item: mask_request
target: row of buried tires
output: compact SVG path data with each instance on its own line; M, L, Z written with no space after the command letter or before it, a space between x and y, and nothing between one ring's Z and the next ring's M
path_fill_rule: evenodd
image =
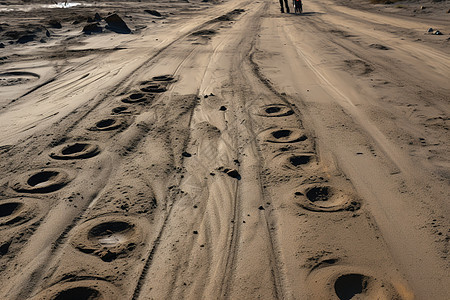
M361 208L360 200L351 191L351 186L345 191L335 187L333 183L336 179L321 171L321 162L318 157L313 141L308 137L292 107L282 103L259 106L253 110L253 114L263 118L261 122L257 117L256 122L263 129L258 138L266 163L265 175L268 188L273 181L274 194L278 195L277 190L283 191L292 189L288 182L293 178L297 182L290 197L298 206L312 214L334 214L338 213L345 214L349 212L352 214ZM366 299L402 299L390 282L380 279L369 270L352 266L336 265L339 259L329 259L321 262L310 270L307 280L311 291L308 295L311 299L338 299L345 300L360 296ZM276 121L271 124L272 120Z
M269 168L281 169L288 171L301 171L305 174L309 173L313 174L317 173L319 162L313 146L313 142L309 141L307 136L302 128L294 127L274 127L266 130L261 133L260 137L263 142L280 146L272 152L278 153L271 160ZM344 210L353 211L359 209L360 204L355 197L343 191L326 184L327 180L320 176L313 180L317 182L306 184L302 184L297 191L293 195L300 206L307 210L319 212L335 212ZM293 111L290 107L283 104L272 104L260 107L256 112L257 115L267 117L282 117L295 116Z
M106 214L86 221L76 226L73 230L75 232L70 239L70 244L83 255L88 255L96 257L105 263L109 263L119 258L132 256L132 252L142 245L142 237L144 233L144 227L149 227L142 218L117 214ZM37 223L37 219L45 218L45 211L41 199L28 197L28 194L43 194L55 192L63 188L75 178L77 172L58 168L43 168L38 170L30 171L17 176L8 182L9 187L14 191L23 195L19 197L0 200L0 229L23 227ZM175 82L175 77L168 75L154 77L149 81L141 82L139 91L133 92L121 99L121 105L113 108L110 116L99 121L87 129L91 131L109 131L121 129L126 125L126 115L132 115L134 106L139 105L150 104L158 94L165 92L170 84ZM94 278L64 282L59 282L46 289L32 299L121 299L119 290L113 285L98 277ZM95 157L102 151L102 147L95 142L87 141L80 142L78 141L57 146L48 154L52 159L71 161ZM7 252L9 244L0 245L0 251Z

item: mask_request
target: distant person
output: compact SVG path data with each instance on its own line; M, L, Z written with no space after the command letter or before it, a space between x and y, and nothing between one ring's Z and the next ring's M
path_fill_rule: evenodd
M286 7L286 12L289 13L290 13L290 10L288 4L288 0L284 0L284 4ZM285 13L284 12L283 0L279 0L281 8L281 13Z

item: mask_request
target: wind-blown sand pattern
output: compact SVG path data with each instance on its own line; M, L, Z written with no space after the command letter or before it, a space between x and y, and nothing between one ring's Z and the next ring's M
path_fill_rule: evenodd
M277 0L74 2L64 3L6 0L0 8L0 299L401 299L450 299L450 284L448 256L450 200L449 124L450 26L447 1L378 4L362 1L303 1L303 14L281 13Z

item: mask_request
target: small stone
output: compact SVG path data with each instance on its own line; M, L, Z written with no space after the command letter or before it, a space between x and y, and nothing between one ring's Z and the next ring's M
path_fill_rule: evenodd
M193 231L193 234L198 234L198 231Z
M258 209L260 210L264 210L266 209L262 206L259 206Z
M225 106L221 106L219 109L219 110L224 111L228 110L227 109Z
M183 152L182 155L184 157L191 157L192 155L191 154L187 152Z

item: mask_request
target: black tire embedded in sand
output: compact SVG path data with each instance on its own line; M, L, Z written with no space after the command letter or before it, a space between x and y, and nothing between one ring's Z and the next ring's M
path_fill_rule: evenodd
M114 114L130 114L132 113L129 107L127 106L120 106L113 108L111 112Z
M118 288L105 280L81 280L77 281L72 281L54 284L54 285L42 291L30 299L35 300L119 300L124 299Z
M301 142L307 140L307 137L301 129L297 128L275 128L277 129L272 129L264 131L262 135L263 135L264 140L267 142L274 143L292 143Z
M14 71L12 72L8 72L0 73L0 86L10 86L22 84L27 83L31 81L37 80L41 77L39 75L31 72L18 71Z
M25 223L35 218L40 213L41 209L38 204L39 199L20 197L18 198L11 198L3 200L0 200L0 230L4 226L17 226Z
M125 103L131 103L129 104L136 103L147 101L152 99L154 97L150 97L147 93L147 95L142 93L134 93L123 99L121 101Z
M90 220L80 225L76 232L78 232L72 242L75 248L84 253L98 256L102 260L106 262L111 262L116 259L129 256L132 252L142 240L142 231L136 220L130 217L118 216L105 216Z
M393 285L387 280L380 279L367 270L345 266L334 265L328 267L318 268L309 275L307 280L310 291L307 296L312 299L337 299L341 300L360 299L403 299Z
M143 84L142 84L140 89L142 92L149 93L162 93L168 90L167 89L164 85L156 82L148 82Z
M274 157L270 164L272 168L280 169L280 167L285 170L308 170L312 169L317 168L317 159L315 153L306 152L304 153L287 153L289 154L281 153Z
M267 105L260 107L259 107L255 113L260 116L269 117L278 117L289 116L294 114L294 112L291 108L286 105L282 104L269 104L271 105Z
M121 127L124 123L123 119L115 117L110 117L112 118L106 118L99 121L93 127L89 128L90 130L95 131L109 131L117 129Z
M298 202L301 207L307 210L318 212L335 212L345 210L350 211L354 211L360 208L360 204L355 199L352 195L345 193L335 188L325 185L311 185L305 188L304 188L302 192L299 191L295 192L295 198Z
M161 76L156 76L152 78L153 81L168 82L172 82L176 79L171 75L159 75Z
M100 153L100 149L98 145L92 143L86 142L75 142L67 144L58 146L54 151L50 153L50 157L57 159L65 160L76 159L85 159L93 157Z
M68 172L64 170L55 168L48 168L35 171L31 171L26 173L19 176L14 180L10 183L10 187L14 190L18 192L25 193L48 193L56 191L62 188L66 185L71 181L71 177Z

